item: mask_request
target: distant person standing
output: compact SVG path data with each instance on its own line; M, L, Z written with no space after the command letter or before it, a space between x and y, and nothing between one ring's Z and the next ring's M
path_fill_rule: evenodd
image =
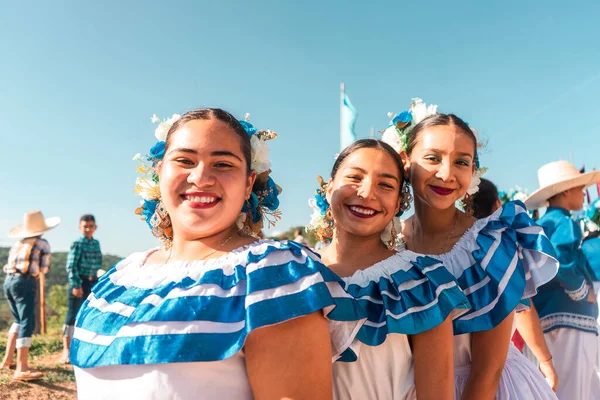
M16 348L17 358L16 369L14 375L15 380L26 381L44 378L44 373L31 371L28 364L29 350L31 346L35 322L35 313L36 281L40 273L47 273L50 265L51 252L49 243L41 236L46 232L59 224L61 219L54 217L45 219L41 211L33 211L25 214L23 224L15 227L9 231L8 237L20 239L12 247L9 253L8 262L3 269L7 276L4 283L4 293L9 305L10 310L14 318L14 322L9 329L5 355L0 368L7 368L12 367Z
M102 265L102 256L99 241L92 237L97 228L94 215L89 214L85 214L80 219L79 229L83 236L81 237L72 244L68 255L66 267L69 281L68 298L68 308L65 321L63 328L63 353L61 361L65 363L69 363L69 352L71 340L73 335L76 316L83 302L90 294L92 288L98 280L98 271Z
M588 273L586 255L581 248L583 235L582 228L571 218L571 212L581 210L584 203L584 189L600 181L600 171L581 173L568 161L556 161L544 165L538 171L539 189L524 202L529 209L547 208L545 213L537 222L545 231L556 250L560 263L559 271L555 278L540 288L533 301L540 317L546 340L553 355L555 367L561 380L556 396L561 400L582 399L600 399L600 380L595 370L596 355L598 351L598 329L597 320L599 313L596 295L593 289L593 281Z
M310 245L306 239L302 236L302 230L300 229L296 229L294 232L294 237L293 241L294 241L305 246L309 246Z

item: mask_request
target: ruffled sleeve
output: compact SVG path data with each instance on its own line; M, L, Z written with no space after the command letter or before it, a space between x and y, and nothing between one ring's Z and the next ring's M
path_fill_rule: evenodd
M352 276L344 279L347 292L357 299L367 312L367 321L356 336L359 341L370 346L378 346L386 340L387 335L392 333L413 335L432 329L450 317L454 318L466 312L470 307L467 299L458 286L457 282L440 261L430 257L408 257L403 251L364 270L358 271ZM341 361L353 361L351 354L345 353Z
M535 296L537 288L548 282L556 275L559 266L553 245L545 234L543 229L530 218L523 203L518 200L507 203L488 218L478 220L470 230L466 232L454 247L451 252L438 256L449 268L458 281L473 308L454 321L455 334L470 333L492 329L499 324L514 310L522 307L521 300Z
M319 257L307 248L293 242L276 242L267 240L256 243L217 259L194 262L174 262L167 265L144 265L142 255L132 255L109 271L95 287L78 315L71 351L72 364L82 368L90 368L110 365L216 361L228 358L242 350L247 337L253 330L280 323L321 310L328 320L334 361L351 345L365 318L364 312L356 301L343 290L343 282L319 261Z

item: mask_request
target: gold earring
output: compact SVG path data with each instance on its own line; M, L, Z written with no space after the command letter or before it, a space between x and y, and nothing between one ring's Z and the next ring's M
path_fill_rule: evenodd
M158 201L155 211L150 220L150 224L152 227L152 231L153 235L163 242L165 249L169 249L171 247L173 238L173 233L172 224L169 215L161 199Z
M408 181L406 181L403 185L401 192L401 200L400 211L404 212L410 209L411 204L412 200L412 196L410 190L410 185Z

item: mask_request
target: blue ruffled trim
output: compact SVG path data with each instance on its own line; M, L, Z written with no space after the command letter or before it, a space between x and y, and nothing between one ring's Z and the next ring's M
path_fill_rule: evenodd
M92 296L85 301L77 317L75 336L72 343L71 358L73 365L83 368L91 368L109 365L212 361L227 359L242 349L247 336L253 330L325 309L328 320L350 324L334 350L339 354L349 346L365 315L358 303L342 290L344 282L318 261L318 257L308 249L294 242L280 242L263 241L250 246L236 258L241 264L229 269L215 268L202 274L195 280L188 276L172 281L165 279L158 285L150 289L135 287L126 288L115 283L121 270L138 265L117 265L104 275L92 291ZM162 326L189 321L188 328L195 324L203 324L199 332L183 333L136 333L135 328L163 321ZM262 292L291 284L307 283L286 294ZM181 297L166 297L188 289L201 291ZM98 300L107 302L112 310L96 306ZM85 338L86 331L103 336L92 339ZM257 263L267 265L247 272L246 266L256 267ZM266 247L260 255L252 252L261 246ZM282 263L270 265L273 256L278 258ZM331 292L328 285L339 285L338 291ZM214 287L223 292L215 296ZM129 329L129 333L123 333L123 329ZM246 299L253 295L252 302ZM216 259L207 262L220 262Z
M346 291L356 298L367 313L367 321L361 328L357 337L359 341L370 346L381 345L391 333L415 335L431 329L440 324L450 316L455 317L467 311L470 307L467 298L462 292L451 273L436 259L429 257L418 257L414 260L405 259L398 254L369 268L373 271L359 271L357 276L346 279L347 284ZM354 361L355 357L347 351L339 361ZM361 274L366 273L367 282L361 282Z
M524 204L519 201L512 201L505 204L502 209L498 210L491 216L476 223L475 249L471 253L472 266L466 268L462 265L452 265L453 270L473 309L454 321L455 334L470 333L492 329L503 321L518 306L522 299L534 296L538 288L551 280L558 270L558 263L553 245L544 233L543 229L531 219ZM445 256L452 262L454 251L462 251L460 240L453 252L440 256L448 266ZM468 231L463 238L470 239Z

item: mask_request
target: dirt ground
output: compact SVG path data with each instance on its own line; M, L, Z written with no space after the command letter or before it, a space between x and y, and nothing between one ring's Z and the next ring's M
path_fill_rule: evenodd
M52 354L34 359L30 361L32 369L45 372L47 376L40 381L22 382L12 381L13 370L0 370L0 400L10 399L37 400L59 400L76 399L76 388L72 366L59 363L61 352Z

